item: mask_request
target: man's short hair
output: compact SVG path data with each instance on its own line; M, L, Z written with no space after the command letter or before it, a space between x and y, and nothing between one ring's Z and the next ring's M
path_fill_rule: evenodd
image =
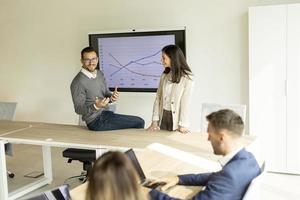
M86 48L82 49L81 54L81 59L83 59L83 55L86 53L95 52L97 54L96 50L92 47L88 46L90 47L84 47Z
M226 129L227 130L231 133L236 136L241 136L243 132L244 128L244 123L241 117L235 112L229 109L223 109L218 111L217 111L210 114L206 116L206 118L212 127L213 128L218 132L219 131L222 129Z

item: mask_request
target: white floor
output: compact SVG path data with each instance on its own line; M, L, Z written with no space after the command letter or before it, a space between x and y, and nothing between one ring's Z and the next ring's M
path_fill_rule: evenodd
M42 170L42 163L41 148L39 147L27 145L14 145L14 157L7 157L8 170L15 172L15 177L12 179L9 178L9 190L11 191L24 185L28 183L33 181L33 179L24 177L24 175L32 171L38 171ZM271 173L266 173L263 180L261 195L261 200L300 200L300 176L294 175L290 175ZM46 186L27 195L19 199L26 199L41 193L42 192L63 184L66 178L77 175L81 172L82 166L79 162L75 162L68 164L66 159L62 157L62 153L63 149L59 148L53 148L52 150L53 170L54 180L51 185ZM74 180L68 181L72 188L80 184L80 182L76 179L72 179Z

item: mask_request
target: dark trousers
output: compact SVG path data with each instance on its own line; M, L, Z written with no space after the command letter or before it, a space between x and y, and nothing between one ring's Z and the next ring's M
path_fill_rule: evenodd
M161 123L160 128L162 130L174 131L173 130L173 124L172 113L171 111L163 110L163 114Z
M88 130L99 131L117 130L119 129L138 128L144 128L145 123L143 119L139 117L127 115L117 114L110 111L103 111L94 121L86 125L90 129Z

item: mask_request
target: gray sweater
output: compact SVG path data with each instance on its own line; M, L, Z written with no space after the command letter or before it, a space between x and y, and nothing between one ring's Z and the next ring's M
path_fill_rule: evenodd
M75 112L80 115L82 115L82 119L88 124L92 122L98 115L100 115L103 110L103 109L96 110L94 106L95 100L97 96L100 99L106 97L111 97L112 93L108 89L104 75L99 69L97 72L97 77L95 78L90 78L81 72L78 73L73 80L70 87L74 106Z

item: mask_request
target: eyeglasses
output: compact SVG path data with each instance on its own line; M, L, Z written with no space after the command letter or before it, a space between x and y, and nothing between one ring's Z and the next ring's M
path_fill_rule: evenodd
M82 59L84 63L88 63L93 62L94 63L98 61L98 57L93 57L95 58L87 59Z

